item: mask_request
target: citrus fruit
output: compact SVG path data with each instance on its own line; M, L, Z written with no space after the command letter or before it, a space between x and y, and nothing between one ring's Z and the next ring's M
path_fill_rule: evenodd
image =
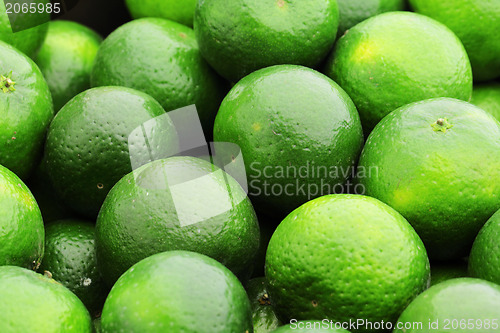
M414 103L395 110L381 121L369 136L359 161L359 167L363 169L374 169L370 176L362 176L359 180L365 194L379 199L397 210L410 222L424 242L431 259L444 260L459 258L467 254L476 235L486 221L500 206L500 124L488 113L466 102L448 98L438 98Z
M247 76L233 87L222 103L216 118L214 129L214 141L233 142L240 147L245 163L249 185L249 195L253 197L258 208L266 213L288 213L305 202L320 195L341 191L346 180L350 175L361 150L363 142L362 128L356 109L348 95L334 82L322 74L308 68L294 65L278 65L259 70Z
M205 131L211 133L216 112L226 92L226 84L209 66L201 56L194 34L193 30L176 22L158 18L143 18L128 23L120 27L106 38L99 49L91 75L91 82L93 86L119 85L134 88L147 93L159 101L167 112L190 105L195 104Z
M44 158L46 169L56 192L66 204L77 212L91 218L95 218L108 192L120 178L132 170L130 151L131 146L141 144L146 151L148 142L132 141L134 130L145 123L166 114L160 104L149 95L129 88L121 87L101 87L88 90L76 96L59 111L50 125L46 142ZM151 142L176 152L178 141L172 121L159 121L143 128Z
M274 331L281 323L277 317L273 308L271 305L267 291L266 285L266 281L264 277L258 277L260 278L255 278L249 281L246 286L247 293L250 300L252 311L253 327L254 333L266 333Z
M0 265L14 265L37 270L44 252L44 227L42 217L38 206L32 194L23 182L12 172L0 165Z
M496 119L500 121L500 83L488 83L490 84L475 85L473 91L471 103L492 114Z
M500 232L500 209L487 221L475 239L469 258L469 272L471 276L494 282L500 285L500 247L498 243L498 239Z
M464 261L451 261L453 262L438 263L440 262L435 263L431 263L431 286L451 279L464 277L468 277L467 268L467 263Z
M466 332L475 333L498 332L498 318L500 318L500 286L483 280L470 278L458 278L443 282L430 288L417 297L404 311L398 320L394 333L429 332Z
M429 262L422 242L410 224L395 210L376 199L367 196L344 194L337 194L320 197L308 202L296 209L283 220L271 238L266 256L266 274L269 296L279 318L283 320L327 319L342 323L361 318L373 322L394 322L402 311L413 298L428 287L429 279Z
M95 253L95 228L93 222L74 220L63 220L55 221L47 225L45 229L45 252L40 269L41 272L49 272L53 279L61 283L79 297L91 314L97 313L101 310L108 291L97 269Z
M125 272L113 287L104 305L101 322L103 332L138 332L205 333L251 333L252 321L250 305L244 288L235 276L226 268L215 260L200 254L186 251L168 251L151 256L141 261Z
M338 36L342 35L349 29L359 23L371 17L385 12L394 11L399 11L405 9L405 1L403 0L337 0L339 11L339 27Z
M335 80L351 97L359 112L365 132L369 133L378 122L386 115L397 108L409 103L431 98L450 97L469 101L472 93L472 75L469 61L463 46L457 37L444 25L425 16L408 12L391 12L375 16L362 22L349 30L344 36L339 39L324 69L326 74Z
M196 0L161 0L163 1L155 0L126 0L126 4L133 18L137 19L145 17L159 17L171 20L185 25L191 27L193 26L193 18L196 4Z
M67 289L56 281L45 276L23 268L12 266L0 266L0 307L0 331L7 333L32 332L49 333L91 333L91 319L85 307L77 297Z
M52 100L48 86L41 72L33 61L10 45L0 42L0 164L8 168L23 179L27 178L37 165L42 150L44 137L48 126L53 116Z
M281 327L271 332L274 333L292 333L296 332L309 333L350 333L346 330L341 328L335 328L335 323L331 324L330 321L326 322L318 321L296 321L292 323Z
M500 31L500 7L497 0L454 0L445 2L438 0L409 0L409 3L416 12L429 16L450 28L460 39L463 43L468 54L471 62L473 74L476 81L484 81L495 78L500 76L500 41L498 38L498 31Z
M173 157L149 163L122 178L111 190L104 203L97 220L96 233L98 265L106 281L111 284L124 272L135 263L153 254L169 250L187 250L201 253L220 261L236 274L242 273L252 264L259 245L259 227L252 205L240 185L225 172L206 161L192 157Z
M229 2L224 0L203 0L197 2L194 19L194 28L202 55L218 73L230 81L235 82L254 71L264 67L282 64L293 64L311 67L318 65L326 56L335 42L338 25L338 9L336 0L311 0L306 2L299 0L234 0Z
M13 29L17 32L13 32L12 26L6 11L5 2L0 0L0 40L12 45L25 54L32 58L36 55L46 36L48 28L48 24L42 24L26 29ZM16 22L16 26L13 27L23 28L23 26L32 26L30 20L34 19L43 22L48 22L50 18L50 13L36 13L35 15L15 14L15 11L11 9L12 13L12 17ZM47 3L47 0L36 1L28 0L22 2L28 4L33 3ZM9 1L10 5L17 2Z
M90 75L94 59L102 39L98 34L89 28L78 23L68 21L59 20L50 22L47 36L35 60L47 81L52 94L55 110L57 111L72 98L90 87Z

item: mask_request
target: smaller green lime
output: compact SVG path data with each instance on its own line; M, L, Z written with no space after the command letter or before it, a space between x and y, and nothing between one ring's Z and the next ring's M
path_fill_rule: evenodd
M486 333L499 331L500 305L500 286L490 282L473 278L459 278L446 281L433 286L415 298L401 314L395 327L394 333L439 332L453 332Z
M35 199L28 188L14 173L0 165L0 265L14 265L36 270L41 262L44 251L44 229L42 217L40 210Z
M156 332L183 333L252 333L252 319L250 303L244 288L236 277L224 266L211 258L197 253L184 251L168 251L151 256L136 264L124 273L113 287L105 303L102 315L102 332L139 332L143 333Z
M480 231L475 240L469 257L469 272L471 276L494 282L500 285L500 248L499 244L500 230L500 210L498 210L486 223Z
M474 86L472 98L471 103L479 107L493 115L496 119L500 121L500 83L494 83L483 84Z
M292 333L296 332L309 333L348 333L350 332L342 328L336 328L335 323L327 320L323 321L318 321L309 320L305 321L294 321L288 325L282 326L271 333Z
M45 247L45 254L40 267L41 272L49 272L53 279L61 283L78 296L92 315L100 312L108 291L97 269L95 253L95 228L93 223L87 221L75 220L61 220L52 222L46 226Z
M0 332L5 333L35 332L40 333L92 333L92 324L90 316L84 305L72 292L56 281L45 276L23 268L12 266L0 266Z
M158 17L168 19L185 25L191 27L193 26L193 20L196 3L196 0L126 0L126 4L133 18L136 19L146 17Z
M266 280L263 276L258 278L255 278L249 281L246 286L247 293L251 303L254 333L267 333L276 329L281 323L279 319L278 319L272 306L267 291Z
M72 98L90 87L90 75L94 59L102 39L96 32L87 27L75 22L58 20L50 22L47 36L35 60L47 81L52 94L54 104L54 108L56 112Z

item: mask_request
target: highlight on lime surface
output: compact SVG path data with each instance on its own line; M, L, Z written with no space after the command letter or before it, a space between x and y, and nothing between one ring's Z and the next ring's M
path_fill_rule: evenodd
M363 187L367 195L377 198L397 210L410 222L424 242L431 259L440 260L460 259L468 254L473 241L480 229L491 215L500 208L500 171L498 167L500 159L500 123L488 113L473 105L463 101L447 98L437 98L413 103L402 107L389 114L376 127L368 138L360 158L359 167L366 168L376 166L378 171L370 177L362 177L358 181Z
M428 287L430 277L429 270L429 262L423 243L409 223L395 210L378 200L367 196L343 194L323 196L308 202L296 209L283 220L271 238L266 256L266 275L270 299L280 319L284 322L294 319L303 320L314 318L320 320L325 318L338 322L346 322L360 318L373 322L394 322L411 300Z
M251 203L239 183L225 171L206 161L194 157L178 156L151 162L126 175L115 185L106 198L98 217L96 228L96 239L98 266L106 282L111 286L120 275L137 262L156 253L172 250L185 250L202 253L219 261L241 278L250 273L259 245L259 228L256 216Z
M342 87L352 99L360 114L365 133L369 133L382 118L397 108L409 103L431 98L450 97L469 101L472 93L472 74L469 60L461 42L446 26L425 16L409 12L388 12L368 19L355 26L339 39L323 71Z
M252 332L252 317L250 303L244 288L236 277L228 269L218 262L206 256L197 253L184 251L168 251L151 256L137 263L124 273L113 287L104 305L101 322L103 332L139 332L200 333L217 333Z

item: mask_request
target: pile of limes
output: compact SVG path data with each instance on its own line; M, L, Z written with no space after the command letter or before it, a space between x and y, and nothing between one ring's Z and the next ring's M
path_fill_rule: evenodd
M106 36L74 21L54 20L38 25L30 23L48 20L48 12L11 13L18 8L10 2L0 3L0 333L117 332L215 333L368 332L500 332L500 0L490 0L212 0L128 0L124 2L133 19ZM48 1L26 0L19 8L45 8Z

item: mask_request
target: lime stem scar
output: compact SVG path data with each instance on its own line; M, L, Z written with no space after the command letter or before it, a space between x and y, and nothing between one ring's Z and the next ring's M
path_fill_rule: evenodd
M0 88L3 92L4 93L8 93L16 90L14 86L15 86L15 82L12 79L12 72L10 72L7 76L1 75L0 76Z

